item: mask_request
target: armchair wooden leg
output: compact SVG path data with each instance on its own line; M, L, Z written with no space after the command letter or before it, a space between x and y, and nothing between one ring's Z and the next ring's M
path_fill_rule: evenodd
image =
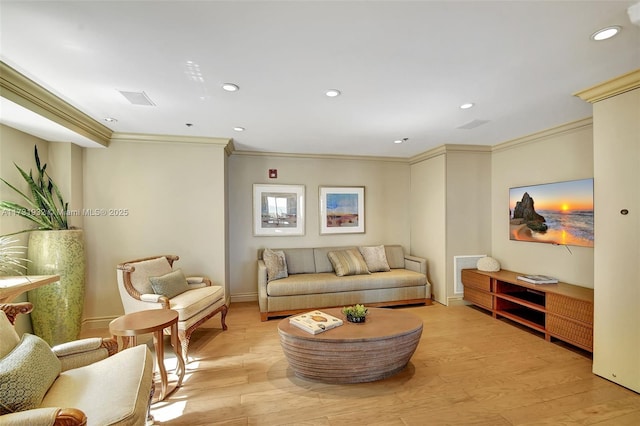
M179 330L178 334L179 340L179 342L181 346L181 353L185 366L188 362L188 349L190 338L190 333L183 330Z
M225 305L224 304L221 308L221 325L223 330L227 330L226 320L226 316L228 311L228 307Z
M148 404L147 409L147 411L146 426L152 426L155 422L153 416L150 411L152 402L153 396L155 392L155 386L152 379L152 383L150 391Z

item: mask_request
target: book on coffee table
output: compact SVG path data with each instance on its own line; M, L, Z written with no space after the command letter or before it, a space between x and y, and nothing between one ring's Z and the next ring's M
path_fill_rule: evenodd
M524 275L522 276L518 276L517 279L523 281L534 284L553 284L558 283L558 280L555 278L543 275Z
M320 311L314 311L295 316L289 319L290 324L307 332L313 334L318 334L328 330L342 325L344 322L340 319Z

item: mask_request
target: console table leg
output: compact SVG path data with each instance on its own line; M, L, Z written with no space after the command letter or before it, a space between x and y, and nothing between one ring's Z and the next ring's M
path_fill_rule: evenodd
M161 329L153 332L154 347L156 352L158 368L160 373L161 383L161 391L159 397L160 401L164 400L167 391L168 383L167 374L166 369L164 363L164 351L163 334L163 330Z
M176 368L175 372L178 377L178 379L176 387L180 387L182 383L186 370L185 363L182 354L182 349L180 341L179 343L177 323L173 323L171 329L171 343L174 349L177 360Z

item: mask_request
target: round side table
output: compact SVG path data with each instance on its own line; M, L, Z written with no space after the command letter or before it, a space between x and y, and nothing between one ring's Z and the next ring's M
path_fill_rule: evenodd
M163 330L169 326L171 329L171 343L176 354L177 362L175 373L178 377L176 388L180 387L185 373L185 366L181 350L181 346L178 340L178 331L177 326L178 314L175 310L159 309L154 309L130 313L115 319L109 324L109 328L111 335L121 340L123 349L137 345L137 336L150 333L153 333L153 339L161 381L161 392L159 397L159 401L164 400L167 394L168 381L167 378L167 372L164 363L164 349Z

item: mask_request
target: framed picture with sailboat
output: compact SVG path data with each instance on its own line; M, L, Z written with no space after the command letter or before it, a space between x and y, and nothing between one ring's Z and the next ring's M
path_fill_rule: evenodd
M253 184L253 220L254 236L293 236L305 234L305 185L298 185Z

